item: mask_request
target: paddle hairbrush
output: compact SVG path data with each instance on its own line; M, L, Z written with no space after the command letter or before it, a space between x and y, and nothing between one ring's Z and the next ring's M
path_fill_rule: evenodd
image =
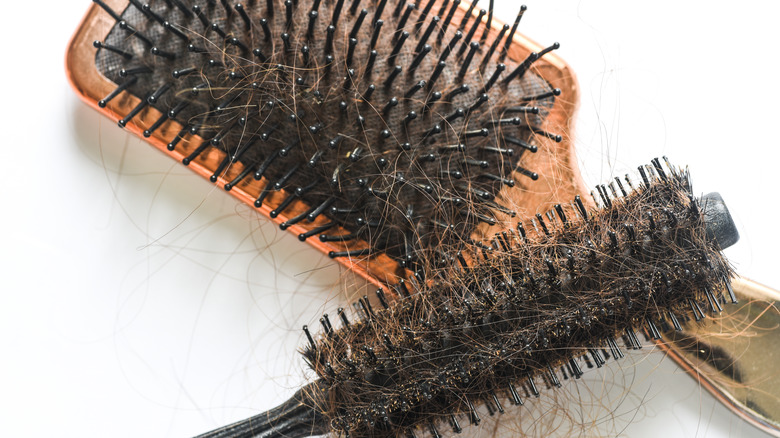
M71 67L71 78L84 99L144 136L182 161L268 214L300 237L346 263L371 276L371 281L393 282L407 268L412 271L430 248L471 239L479 224L496 224L498 215L516 214L506 197L524 198L531 205L571 184L556 177L569 156L569 144L553 130L563 128L577 98L570 73L558 59L543 60L558 44L539 49L516 33L524 8L512 26L495 29L492 4L477 13L476 2L432 0L420 4L380 1L362 8L359 2L270 2L251 5L209 2L98 3L91 13L115 21L108 31L93 25L76 34L72 59L82 59L86 41L95 38L97 70L85 77L82 69ZM107 77L119 85L111 86L100 77ZM100 100L96 90L107 89ZM563 89L570 95L558 101ZM501 190L518 185L511 193Z

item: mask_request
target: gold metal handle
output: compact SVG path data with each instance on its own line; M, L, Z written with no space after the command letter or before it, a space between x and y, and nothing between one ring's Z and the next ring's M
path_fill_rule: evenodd
M722 315L697 323L690 323L684 327L682 332L667 332L659 345L666 353L732 411L756 427L776 437L780 437L780 350L780 292L745 278L738 278L733 281L732 286L740 304L724 306Z

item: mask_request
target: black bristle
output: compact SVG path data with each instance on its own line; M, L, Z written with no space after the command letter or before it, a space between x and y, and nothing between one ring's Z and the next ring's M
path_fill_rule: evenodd
M200 20L204 27L205 28L206 28L210 27L211 23L208 18L199 5L193 5L192 8L193 12L194 12L196 17Z
M97 4L99 6L118 22L121 21L121 16L118 14L104 2L100 0L93 0L93 2Z
M502 51L500 55L500 60L503 61L507 55L513 41L516 32L522 18L527 8L525 5L522 5L513 25L508 37L503 47Z
M292 0L285 0L284 4L285 8L286 25L286 29L290 29L292 25L293 19L293 4Z
M345 313L343 308L339 307L341 308L338 308L337 312L342 322L344 328L348 328L350 325L350 323Z
M98 102L98 106L102 108L104 107L112 100L121 93L137 82L137 78L133 76L119 85L108 95L102 99Z
M462 433L462 428L459 423L456 416L454 414L450 414L449 417L449 421L452 428L455 433L458 434Z
M143 136L147 138L151 136L162 124L168 120L168 115L166 114L162 114L162 116L157 119L152 125L143 132Z
M403 67L399 65L396 65L388 76L383 83L384 87L386 88L390 88L392 84L398 76L402 71ZM393 102L394 97L390 102ZM391 105L395 107L396 104Z
M232 14L232 10L227 0L220 0L220 2L222 5L225 11L226 15L230 16Z
M379 19L381 19L382 15L387 3L387 0L379 0L379 4L378 4L373 17L372 22L373 23L375 24Z
M514 405L519 406L523 405L523 402L513 384L511 382L507 384L507 388L509 392L511 400Z
M183 42L187 43L188 45L189 41L189 37L176 27L176 25L167 21L165 22L164 23L164 28L170 32L177 37L183 40Z
M139 74L152 73L151 68L147 66L142 66L138 67L127 68L127 69L123 68L119 70L119 77L124 78L128 76L134 76Z
M437 37L438 41L441 41L446 33L448 27L451 22L456 10L457 10L461 0L453 0L452 5L443 22L440 27L438 38Z
M336 6L334 7L332 16L330 25L336 26L337 25L343 8L344 2L346 0L337 0Z
M168 59L169 60L173 60L177 58L176 54L173 53L168 51L163 50L157 47L153 47L150 49L150 53L155 56L162 58Z
M473 11L477 5L479 1L480 0L472 0L458 27L458 30L463 31L465 28L467 24L472 17Z
M487 14L487 10L481 9L479 14L469 31L466 35L464 39L460 49L458 53L458 57L461 57L465 53L469 46L477 30L482 22L482 18Z
M324 232L332 228L337 224L332 222L327 224L314 228L304 233L299 234L297 238L301 241L305 241L308 238Z
M437 16L441 18L443 18L446 11L447 11L449 4L449 0L443 0L437 12Z
M440 19L438 16L433 16L423 35L419 39L418 45L415 50L416 53L419 53L427 43L432 33L438 26Z
M410 35L410 32L403 31L400 35L391 52L387 59L389 65L393 65L397 57Z
M154 20L159 24L163 26L165 26L166 20L161 16L153 10L152 10L150 5L148 4L143 4L142 6L142 10L146 15Z
M522 78L526 72L534 62L538 59L538 54L535 52L531 52L527 57L502 83L507 84L515 79Z
M152 41L146 36L135 28L123 20L119 22L119 27L129 33L129 35L134 37L138 39L143 42L146 46L150 48L154 45Z
M502 29L486 53L484 54L482 62L480 65L480 70L483 71L491 60L498 46L506 34L509 29L509 25L504 25Z
M350 13L351 15L355 15L360 5L361 0L352 0L352 3L350 7ZM271 1L273 0L268 0Z
M167 148L169 151L173 151L178 143L179 143L189 130L189 126L185 125L169 143L168 142Z
M429 421L427 425L432 437L435 438L441 438L441 436L438 431L438 429L437 429L432 421Z
M393 17L398 18L401 14L401 12L406 1L402 0L396 0L396 5L394 10L393 11Z
M104 49L112 52L117 54L121 56L127 60L133 59L133 54L120 48L119 47L96 40L93 42L93 46L98 49Z
M368 14L368 9L363 9L358 16L350 32L349 37L352 38L357 38L361 27L365 19Z
M308 15L309 19L308 24L306 36L309 40L313 39L315 35L315 29L316 21L319 16L318 10L311 10Z
M462 63L459 71L457 76L458 80L462 80L465 76L476 53L480 48L480 44L476 42L472 42L470 45L470 49L465 59Z
M527 379L528 386L531 391L531 393L534 397L539 398L540 396L540 392L539 392L535 383L532 377L529 376Z
M324 314L322 318L320 318L320 324L322 325L325 335L328 336L333 332L332 326L331 325L327 314Z
M182 159L182 162L185 166L188 165L208 148L212 146L210 140L202 142L196 149L192 151L189 155Z
M375 292L383 307L383 308L388 309L389 305L385 296L383 289L382 290L381 288L376 290L376 292Z
M272 218L276 218L286 210L297 198L295 195L288 195L276 208L269 212L269 216ZM265 187L270 190L275 184L269 184Z
M443 49L439 59L439 61L446 61L452 51L458 43L464 37L461 31L457 31L453 37L448 45Z
M409 72L413 72L417 69L424 59L427 54L431 52L432 46L426 44L419 52L413 61L409 68Z
M130 112L117 122L120 127L124 128L128 122L138 115L141 111L145 109L148 104L148 96L141 100Z
M384 24L384 20L378 20L374 25L374 29L372 35L372 37L370 43L370 50L374 50L379 39L379 36L382 28Z
M409 3L406 8L405 12L399 21L395 33L400 34L404 29L409 18L412 12L416 9L416 5L413 3ZM399 6L403 5L403 1L399 2Z
M304 325L302 329L304 332L308 341L309 341L310 348L316 350L316 344L313 339L307 325Z
M488 16L483 33L480 39L480 42L483 46L486 41L493 23L494 5L494 0L490 0L488 10Z

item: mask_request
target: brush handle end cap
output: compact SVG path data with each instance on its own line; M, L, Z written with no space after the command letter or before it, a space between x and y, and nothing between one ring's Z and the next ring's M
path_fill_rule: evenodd
M707 238L717 241L722 249L728 248L738 242L739 238L739 233L728 209L720 194L715 192L703 196L700 200L706 224Z

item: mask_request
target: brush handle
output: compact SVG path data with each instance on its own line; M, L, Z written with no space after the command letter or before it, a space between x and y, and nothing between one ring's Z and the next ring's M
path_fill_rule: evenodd
M777 396L780 392L780 376L777 372L776 358L773 354L780 345L780 292L748 279L738 277L732 280L731 287L740 304L724 307L721 317L713 322L686 326L682 334L667 333L657 345L684 370L726 407L753 426L775 437L780 437L780 406L777 402ZM752 332L754 336L725 336L731 333Z
M326 397L326 393L319 380L305 386L294 394L290 399L273 409L246 419L197 436L196 438L300 438L326 434L330 429L321 412L317 407Z

